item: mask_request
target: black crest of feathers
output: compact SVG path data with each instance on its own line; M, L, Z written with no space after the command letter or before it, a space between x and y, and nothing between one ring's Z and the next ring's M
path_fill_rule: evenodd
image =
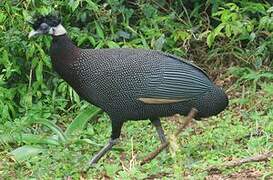
M48 16L40 16L36 18L35 17L35 21L31 23L32 26L34 30L37 30L42 23L46 23L47 24L51 27L55 27L59 25L61 22L60 18L56 17L58 16L50 15L46 15Z

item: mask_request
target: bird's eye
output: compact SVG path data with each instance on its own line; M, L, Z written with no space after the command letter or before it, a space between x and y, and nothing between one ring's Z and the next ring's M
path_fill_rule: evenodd
M40 26L40 29L43 30L47 30L49 28L48 24L44 23L43 22Z

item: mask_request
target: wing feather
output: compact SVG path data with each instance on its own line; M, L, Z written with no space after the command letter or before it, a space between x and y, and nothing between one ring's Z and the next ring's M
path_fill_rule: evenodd
M157 74L153 76L148 84L147 91L143 93L139 100L147 104L164 104L175 103L183 101L186 101L194 99L210 90L213 85L207 74L203 70L196 66L188 62L185 62L180 59L178 59L174 56L167 55L160 53L158 53L166 59L161 67L164 67L161 74Z

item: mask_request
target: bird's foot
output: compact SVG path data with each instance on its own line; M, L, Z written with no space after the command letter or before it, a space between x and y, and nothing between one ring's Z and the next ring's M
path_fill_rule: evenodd
M89 161L89 166L94 167L96 164L101 158L102 157L110 150L111 150L113 146L119 142L119 138L115 139L110 139L108 143Z

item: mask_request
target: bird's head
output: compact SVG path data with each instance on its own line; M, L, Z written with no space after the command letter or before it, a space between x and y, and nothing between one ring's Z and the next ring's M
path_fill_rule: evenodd
M40 17L39 17L32 23L31 24L33 28L33 29L29 34L28 36L29 38L34 36L36 35L49 34L53 36L58 36L66 34L66 30L65 29L61 24L61 23L60 19L55 16L42 16Z

